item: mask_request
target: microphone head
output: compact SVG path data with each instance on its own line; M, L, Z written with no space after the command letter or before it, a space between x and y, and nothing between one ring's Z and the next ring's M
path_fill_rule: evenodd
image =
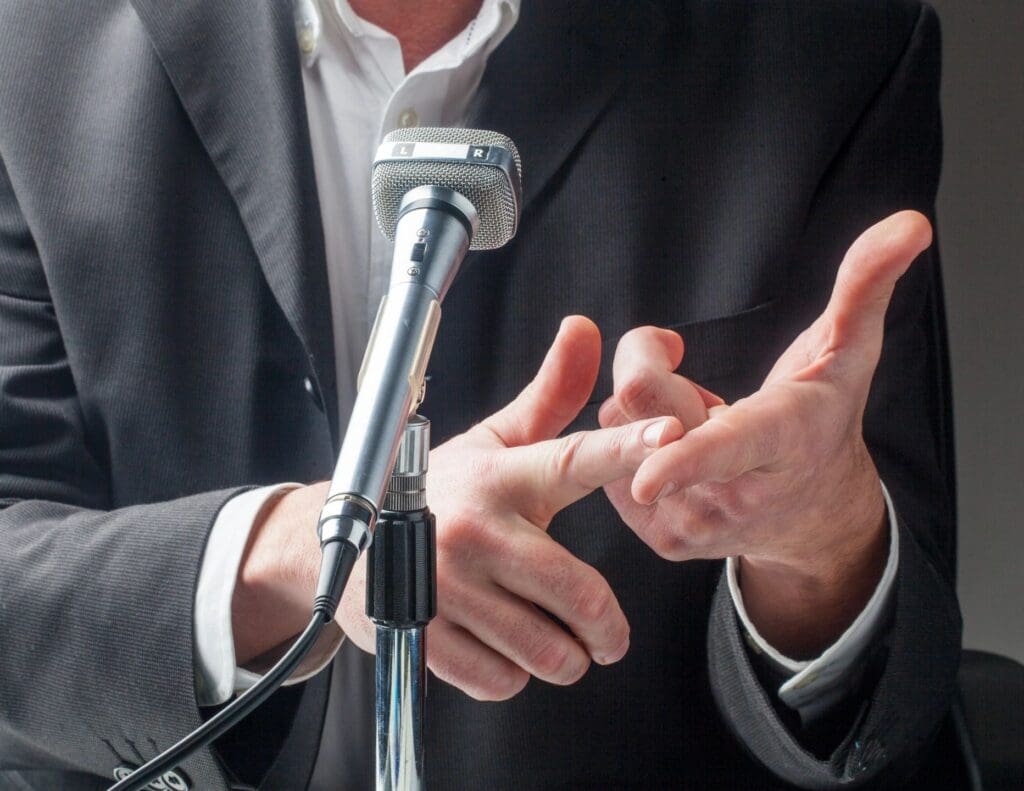
M479 215L479 225L470 242L470 250L495 249L507 243L516 234L521 206L521 162L515 144L506 136L496 132L472 129L415 127L395 130L387 135L377 152L372 171L372 189L374 212L381 231L390 240L394 241L399 212L404 196L411 190L424 186L444 187L460 194L471 202Z

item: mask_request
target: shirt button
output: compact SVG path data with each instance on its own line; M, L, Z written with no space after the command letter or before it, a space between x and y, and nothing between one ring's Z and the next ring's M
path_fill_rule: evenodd
M418 115L414 109L410 108L406 108L398 115L398 125L403 128L416 127L419 125L419 120Z
M295 22L299 48L304 57L307 67L311 64L318 48L321 29L321 20L319 11L316 6L314 0L297 0L295 4Z
M165 787L171 791L189 791L190 785L182 774L178 771L170 770L163 775L161 779Z
M301 52L305 55L310 55L315 51L317 43L317 38L314 32L306 27L298 31L298 41Z

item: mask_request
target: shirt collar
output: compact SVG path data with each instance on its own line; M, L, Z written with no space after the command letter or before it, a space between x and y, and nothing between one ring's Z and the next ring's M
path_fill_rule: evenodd
M488 54L494 50L515 26L519 16L521 0L483 0L479 13L460 34L457 38L427 58L420 66L429 65L436 54L445 53L445 61L453 56L463 60L486 46ZM366 36L377 38L390 37L389 33L358 16L351 7L349 0L327 0L323 3L328 13L333 9L344 28L355 38ZM460 38L462 42L461 49L449 54L449 46Z

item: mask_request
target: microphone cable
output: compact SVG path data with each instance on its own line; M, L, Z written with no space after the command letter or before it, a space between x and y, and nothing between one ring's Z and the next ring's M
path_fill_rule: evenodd
M349 540L331 540L323 546L321 563L312 617L308 625L290 648L260 680L201 726L172 746L111 786L107 791L143 791L150 783L176 767L194 751L206 746L232 728L272 695L291 674L315 644L324 626L331 622L353 567L361 552Z

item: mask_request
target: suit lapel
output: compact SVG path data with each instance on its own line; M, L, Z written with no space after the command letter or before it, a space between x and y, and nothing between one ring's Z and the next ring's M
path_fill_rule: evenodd
M131 0L197 133L235 201L269 287L308 354L310 367L319 383L335 442L338 435L335 387L335 365L322 226L290 3L272 0Z
M326 404L335 443L338 439L334 354L322 227L290 3L270 0L131 0L183 105L219 173L232 194L270 288L308 354ZM608 0L597 15L586 3L525 1L518 25L494 54L468 115L468 124L505 132L517 143L523 157L525 209L539 195L602 112L621 80L622 65L636 44L648 4L637 0Z

